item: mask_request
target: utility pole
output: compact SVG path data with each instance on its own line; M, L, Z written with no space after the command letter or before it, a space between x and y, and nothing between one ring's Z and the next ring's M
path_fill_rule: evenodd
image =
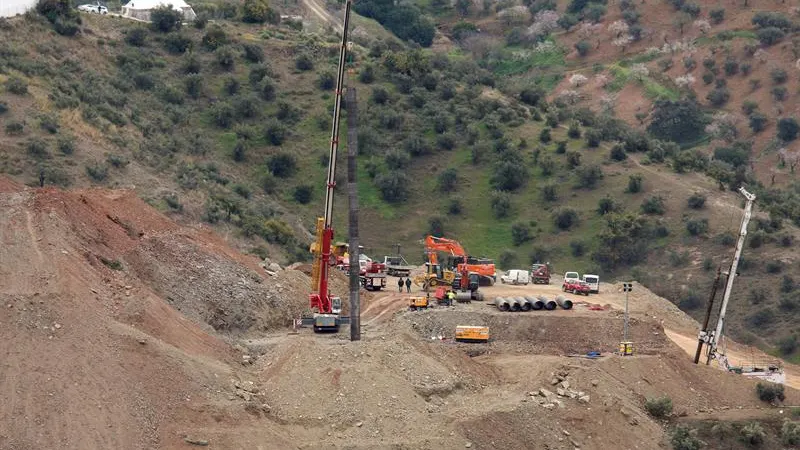
M713 282L710 296L704 321L698 339L698 345L693 363L698 364L702 349L703 344L707 342L708 338L708 327L715 297L721 275L721 269L718 267L715 278Z
M357 99L355 87L349 87L346 92L346 98L348 137L347 143L348 151L347 165L348 169L347 181L349 206L349 237L350 259L350 272L349 276L350 292L349 296L350 304L350 341L357 341L361 339L360 318L360 298L359 261L358 213L357 170L357 162L358 134Z
M732 290L732 285L737 273L738 265L747 233L747 227L751 217L753 204L755 199L755 195L750 193L742 187L738 190L746 199L746 203L738 240L736 246L733 260L728 274L726 286L723 295L723 299L716 328L713 335L709 339L709 349L706 364L710 364L711 359L714 358L719 344L723 336L724 322L728 303Z

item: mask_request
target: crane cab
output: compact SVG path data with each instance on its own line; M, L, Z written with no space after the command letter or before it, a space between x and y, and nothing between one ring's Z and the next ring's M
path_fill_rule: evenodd
M331 332L338 333L341 321L340 316L342 309L342 302L340 297L331 297L331 313L327 314L319 313L314 314L313 329L315 333L326 332Z

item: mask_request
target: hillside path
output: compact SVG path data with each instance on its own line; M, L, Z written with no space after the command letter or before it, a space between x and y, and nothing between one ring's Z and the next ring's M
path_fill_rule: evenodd
M302 0L303 5L322 21L334 27L335 30L339 33L343 33L343 27L340 20L328 12L323 2L319 0Z

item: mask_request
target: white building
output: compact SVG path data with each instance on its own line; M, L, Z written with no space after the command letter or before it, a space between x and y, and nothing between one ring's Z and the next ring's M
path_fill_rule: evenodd
M37 0L0 0L0 17L11 17L22 14L35 7Z
M150 21L150 14L151 10L160 6L170 5L173 9L182 13L184 21L191 21L195 19L196 15L192 8L183 0L131 0L130 2L122 6L122 16L143 21Z

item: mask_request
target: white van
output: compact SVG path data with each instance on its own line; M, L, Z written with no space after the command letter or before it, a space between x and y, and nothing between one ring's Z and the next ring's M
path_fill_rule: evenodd
M598 275L588 274L584 274L582 279L590 288L590 293L599 293L599 283L600 283Z
M501 283L506 284L521 285L528 285L530 281L529 273L525 270L509 270L505 275L501 276Z
M576 282L580 281L580 277L578 272L566 272L564 276L564 281L565 283L572 282Z

